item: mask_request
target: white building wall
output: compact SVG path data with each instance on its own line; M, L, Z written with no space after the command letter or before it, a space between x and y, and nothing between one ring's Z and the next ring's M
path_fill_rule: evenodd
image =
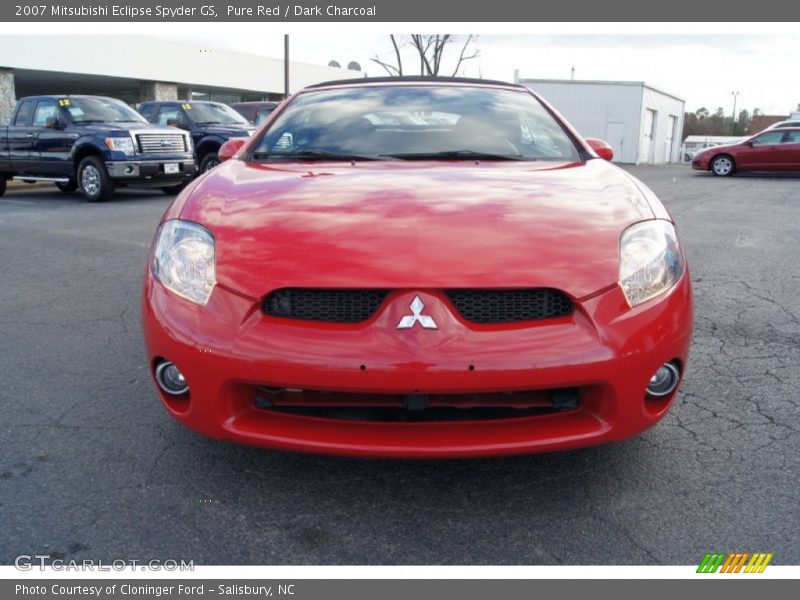
M144 36L124 35L1 35L0 40L0 67L110 76L164 82L278 93L283 91L284 68L282 59L208 48L201 48L181 43ZM315 82L359 76L353 71L290 61L290 91L296 91Z
M543 95L584 137L595 137L607 141L615 151L615 162L638 164L642 162L662 163L679 161L684 114L684 105L683 101L648 86L641 82L547 80L523 79L518 82ZM644 141L644 127L647 122L647 109L655 111L653 137L652 142ZM676 118L670 153L667 137L670 116ZM647 151L648 144L652 147L652 154Z
M682 137L684 114L684 102L679 99L645 85L643 89L641 136L645 135L646 114L647 109L655 111L655 122L652 152L651 156L646 156L645 144L639 143L640 151L637 162L658 164L676 162L680 162L680 149ZM670 127L670 116L676 120L671 142L668 138Z
M635 83L574 82L567 80L535 80L521 79L520 83L537 92L549 102L574 126L583 137L593 137L603 139L611 145L615 153L614 162L636 163L639 153L638 143L641 120L642 85Z

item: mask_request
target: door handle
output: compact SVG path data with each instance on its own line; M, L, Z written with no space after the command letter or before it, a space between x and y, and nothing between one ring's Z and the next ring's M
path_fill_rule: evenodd
M32 133L27 133L26 136L26 138L33 138L34 136L34 134Z

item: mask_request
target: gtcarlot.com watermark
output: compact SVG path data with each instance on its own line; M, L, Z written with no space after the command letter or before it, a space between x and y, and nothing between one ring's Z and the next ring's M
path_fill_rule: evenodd
M36 554L34 555L20 555L15 558L14 565L17 570L24 571L38 570L65 571L89 571L106 572L115 571L119 572L130 571L161 571L176 572L194 571L194 560L175 559L141 561L133 559L115 559L108 561L88 559L79 560L54 558L45 554Z

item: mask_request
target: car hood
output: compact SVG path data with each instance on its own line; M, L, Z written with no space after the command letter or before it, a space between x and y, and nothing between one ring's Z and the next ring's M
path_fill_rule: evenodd
M216 238L218 283L255 298L281 287L445 288L472 287L553 287L580 299L618 281L619 236L632 223L654 217L653 210L632 177L610 163L597 159L581 163L525 162L363 162L359 163L249 164L231 159L202 178L170 213L206 225Z
M132 122L126 123L116 123L110 122L108 123L77 124L77 126L84 130L95 132L126 131L136 131L145 129L149 131L151 129L162 129L164 128L146 123L136 123Z
M709 155L717 153L721 150L727 150L737 148L742 146L743 142L741 141L738 142L722 144L703 149L697 152L695 156L696 158L702 155Z

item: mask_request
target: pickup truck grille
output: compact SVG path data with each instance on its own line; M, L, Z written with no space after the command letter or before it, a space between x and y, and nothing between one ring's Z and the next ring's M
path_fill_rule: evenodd
M144 133L136 135L139 152L143 154L155 154L182 153L187 151L185 139L184 135L178 133L174 134L168 133Z

